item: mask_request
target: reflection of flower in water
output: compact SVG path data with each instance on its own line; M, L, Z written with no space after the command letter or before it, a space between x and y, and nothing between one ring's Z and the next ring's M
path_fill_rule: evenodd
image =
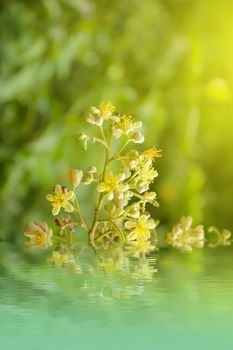
M166 242L173 247L184 251L192 251L193 248L198 248L200 249L204 247L204 243L205 237L204 230L202 225L200 225L194 228L192 228L192 217L188 216L190 217L183 217L180 219L180 223L175 225L172 229L167 235Z
M156 273L157 271L155 267L156 262L156 258L133 258L129 256L129 252L117 246L113 246L101 252L101 256L98 252L97 264L95 259L92 264L87 264L85 259L71 252L54 252L49 260L56 268L63 268L78 274L77 278L80 284L79 291L87 298L93 302L112 303L116 300L121 299L129 299L144 293L147 284L156 281Z
M150 241L131 241L126 248L128 249L130 256L135 257L137 258L142 257L154 250L155 250L155 246L152 245Z
M62 253L58 251L54 251L51 258L51 262L55 264L53 265L60 267L64 265L74 264L75 262L75 258L73 254L66 253Z
M102 297L105 298L105 291L111 290L111 299L126 299L130 298L135 295L139 295L143 293L145 283L155 281L155 274L157 271L155 267L156 259L154 258L131 258L128 251L123 250L118 248L114 249L110 249L100 260L98 265L103 272L107 282L106 286L102 291ZM109 300L109 294L108 297Z
M137 264L134 265L133 268L132 278L137 281L151 282L151 281L155 280L155 274L157 271L154 266L156 259L154 258L155 259L149 258L151 259L139 259L137 263Z

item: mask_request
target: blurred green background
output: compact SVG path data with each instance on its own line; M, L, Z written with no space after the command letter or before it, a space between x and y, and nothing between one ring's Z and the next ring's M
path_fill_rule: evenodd
M51 217L50 207L45 198L45 194L51 191L55 183L67 184L67 171L72 167L85 168L99 159L94 145L88 152L82 151L77 136L81 130L88 132L90 128L85 122L85 114L89 106L110 100L123 113L131 114L144 123L145 147L157 146L163 150L163 158L158 161L159 178L155 181L154 190L158 193L160 208L154 210L153 215L161 220L162 226L169 227L184 214L193 216L196 223L212 224L232 229L233 223L232 209L233 175L232 151L233 147L232 93L233 77L232 59L233 55L233 28L232 24L233 2L228 0L129 0L125 1L91 0L20 0L1 0L0 5L0 157L1 173L0 191L1 203L0 219L1 237L13 242L22 239L22 230L25 222L32 219L45 220ZM86 217L90 212L89 203L93 188L85 188L80 194Z

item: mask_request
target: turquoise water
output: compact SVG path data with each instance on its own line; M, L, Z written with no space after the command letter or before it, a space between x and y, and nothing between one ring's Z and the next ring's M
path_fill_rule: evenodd
M231 247L212 249L206 249L188 254L173 250L162 249L146 260L133 259L121 262L120 269L105 268L105 271L96 266L96 258L90 253L85 254L75 273L66 268L57 268L42 262L39 256L18 254L11 246L1 245L0 250L0 349L6 350L17 349L43 349L58 350L66 348L85 349L215 349L223 348L231 349L233 345L232 327L233 323L233 266L232 261L233 251Z

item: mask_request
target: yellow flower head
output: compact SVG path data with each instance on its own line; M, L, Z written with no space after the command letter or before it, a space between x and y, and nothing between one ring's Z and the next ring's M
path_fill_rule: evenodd
M137 220L133 221L126 221L125 224L126 229L130 230L129 235L128 233L127 239L129 242L134 240L141 241L147 241L150 237L151 231L156 227L156 223L153 219L149 219L149 215L145 213L143 213Z
M30 240L27 244L26 242L26 247L31 248L46 248L52 244L51 240L52 234L52 230L48 228L47 223L39 222L31 222L26 225L26 226L24 230L24 235L30 239Z
M115 111L116 108L115 107L111 102L106 102L108 103L101 102L99 106L99 110L100 116L104 119L109 119Z
M139 154L136 150L132 150L122 157L121 158L122 167L125 169L134 170L136 169L139 163Z
M148 167L150 168L144 168L140 174L140 179L148 183L152 183L157 176L158 176L158 172L153 168L153 166Z
M185 251L192 251L193 248L198 248L200 249L204 247L205 236L203 227L204 226L200 225L194 228L192 228L192 217L182 217L179 224L175 225L172 229L172 231L167 234L166 243L178 249Z
M140 128L142 126L142 122L141 121L135 122L132 116L123 115L122 117L121 115L119 122L115 123L113 133L114 137L118 139L119 138L123 135L127 135L131 132L132 132L136 129Z
M68 201L74 197L74 193L73 191L69 191L65 188L60 186L61 185L56 185L54 191L55 195L48 194L46 197L47 200L51 202L52 202L52 208L53 206L52 213L54 215L60 214L59 213L61 208L64 208L66 212L72 212L74 209L71 203Z
M74 187L75 188L79 186L81 181L83 177L83 171L81 170L76 169L72 169L69 173L69 175L71 183Z
M102 102L97 109L95 106L91 107L90 112L87 117L87 122L94 125L100 126L102 125L104 121L111 120L117 122L120 120L118 116L116 115L114 115L115 109L115 108L111 102L106 103Z
M108 199L111 200L115 197L119 199L123 197L123 193L127 191L129 189L129 185L127 184L122 183L122 182L125 178L124 174L114 175L110 174L112 173L107 173L105 176L104 181L100 182L98 186L97 185L97 190L98 192L102 192L106 194Z
M140 193L142 193L146 191L148 191L149 187L150 184L154 182L154 180L158 175L158 173L151 164L151 160L149 159L148 158L147 162L141 162L139 166L137 167L137 171L138 175L131 181L131 185Z
M162 157L161 150L158 150L154 147L151 148L143 152L142 155L146 158L152 159Z

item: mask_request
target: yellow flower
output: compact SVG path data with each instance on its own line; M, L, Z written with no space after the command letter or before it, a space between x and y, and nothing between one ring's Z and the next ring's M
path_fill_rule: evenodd
M129 152L121 158L121 162L124 169L135 170L137 167L139 163L139 154L136 150L132 150Z
M118 200L123 198L123 193L127 191L129 189L129 185L127 184L122 183L122 182L125 178L125 174L113 175L111 173L107 173L105 176L104 181L100 182L98 186L97 185L97 190L98 192L102 192L106 194L108 199L111 200L115 197Z
M161 150L158 150L154 147L151 148L143 152L142 155L147 158L152 159L160 157L162 157Z
M39 222L31 222L26 225L26 226L24 230L24 235L30 239L30 240L27 244L26 242L26 247L31 248L46 248L52 244L51 240L52 234L52 230L48 228L47 223Z
M123 135L128 135L128 134L136 129L140 128L142 125L142 121L134 122L134 119L130 116L129 116L124 115L120 117L120 121L114 124L113 134L116 139L120 138Z
M148 167L143 168L140 174L140 179L145 182L150 183L152 183L157 176L158 176L158 172L152 167L154 166L149 166L151 167L146 168Z
M99 110L100 116L104 119L109 119L115 111L116 107L115 109L115 106L110 102L107 103L101 102L99 106Z
M53 215L57 215L60 211L61 208L64 208L66 212L72 212L74 209L71 203L68 201L74 197L74 193L73 191L69 191L65 188L60 186L61 185L56 185L55 188L54 193L55 191L55 195L48 194L46 197L47 200L51 202L52 202L52 208L53 206L52 213Z
M149 219L149 214L143 213L137 220L133 221L126 221L125 224L126 229L131 230L127 237L128 242L129 241L135 241L133 240L142 241L147 241L150 237L151 231L156 227L156 223L153 219Z
M148 191L150 183L153 183L154 179L158 176L158 173L151 164L151 162L149 158L145 163L145 161L141 162L140 166L136 170L138 174L132 182L131 180L131 185L140 193L142 193L146 191Z
M205 236L203 227L204 226L200 225L194 228L190 227L192 226L192 217L182 217L179 224L175 225L172 229L172 231L167 234L166 243L176 248L185 251L192 251L193 248L198 248L200 249L204 247Z
M75 188L79 186L81 181L83 177L83 171L81 170L76 169L72 169L69 173L70 180L72 184L74 187Z
M115 108L111 102L106 103L102 102L99 106L98 108L94 106L90 109L90 112L87 117L87 122L94 125L100 126L102 125L104 121L109 120L118 121L120 120L118 116L114 115L115 109Z

